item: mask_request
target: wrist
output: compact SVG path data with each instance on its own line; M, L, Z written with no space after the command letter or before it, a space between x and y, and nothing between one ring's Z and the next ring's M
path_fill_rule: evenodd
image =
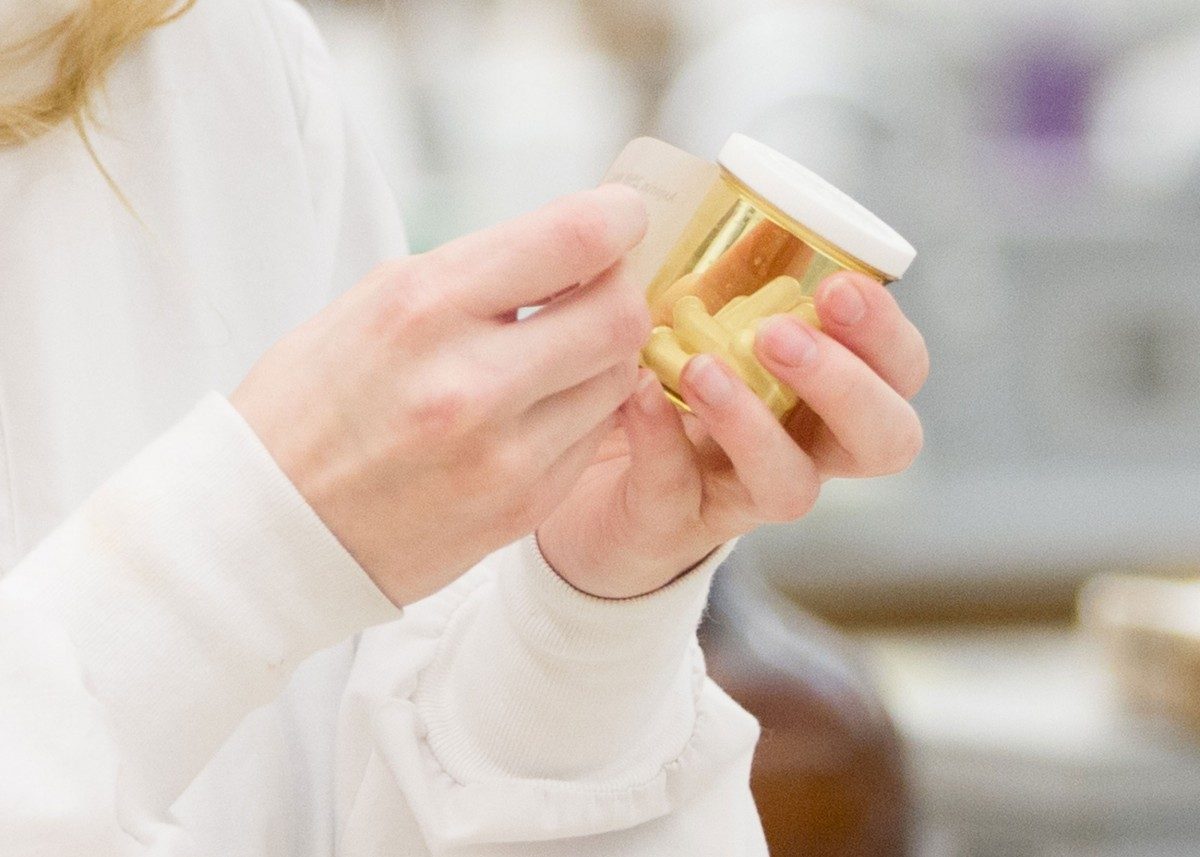
M537 546L548 566L571 587L587 595L606 600L625 600L648 595L667 586L699 566L720 547L720 543L699 542L672 546L665 550L643 551L619 547L605 550L602 555L592 556L572 542L556 537L552 526L544 524L535 534Z

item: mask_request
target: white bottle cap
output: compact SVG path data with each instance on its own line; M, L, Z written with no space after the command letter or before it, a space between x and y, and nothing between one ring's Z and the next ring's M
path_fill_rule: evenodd
M742 134L733 134L720 151L718 163L749 189L785 214L847 254L893 279L901 278L916 257L916 250L892 228L850 197L816 174L769 147Z

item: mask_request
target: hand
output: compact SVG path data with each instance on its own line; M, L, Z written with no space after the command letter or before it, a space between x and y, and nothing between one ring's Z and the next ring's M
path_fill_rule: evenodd
M664 397L656 377L643 369L637 392L622 410L624 424L609 437L566 500L538 529L539 544L547 560L569 583L586 592L609 598L630 597L660 588L726 541L764 523L796 520L811 511L824 481L834 477L866 477L896 473L910 466L922 446L922 428L908 401L922 387L928 371L928 355L921 335L902 313L891 294L872 279L854 274L836 274L822 284L814 298L824 333L791 316L779 316L762 323L755 350L763 365L801 397L801 404L782 426L734 373L713 357L698 355L684 369L682 394L694 413L681 415Z
M404 605L434 592L487 554L529 532L561 501L616 424L615 412L636 387L638 351L650 329L643 293L623 276L618 261L645 233L645 209L637 193L615 185L563 199L536 213L452 243L430 253L381 266L357 286L273 347L259 362L231 399L311 506L389 598ZM516 309L554 299L534 316L517 322Z

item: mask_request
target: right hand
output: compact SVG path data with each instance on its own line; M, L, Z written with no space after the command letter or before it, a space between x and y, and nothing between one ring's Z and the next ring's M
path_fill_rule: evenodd
M622 276L619 260L643 237L647 216L639 195L625 187L611 185L565 198L521 219L452 242L429 253L386 264L270 349L230 399L322 520L392 601L402 606L437 591L490 552L533 530L562 499L615 424L615 412L636 388L638 352L649 332L649 315L642 290ZM532 317L517 322L517 308L552 301Z

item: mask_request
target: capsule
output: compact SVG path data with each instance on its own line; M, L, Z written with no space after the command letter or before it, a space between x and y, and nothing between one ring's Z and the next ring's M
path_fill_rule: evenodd
M787 313L800 319L810 326L819 329L821 328L821 323L816 311L814 304L810 301L805 301L798 304Z
M649 341L643 348L641 354L644 365L651 369L667 389L679 390L682 371L693 355L684 350L675 333L670 327L660 326L653 329Z
M674 331L678 340L685 349L694 353L707 353L725 357L729 346L729 331L716 321L708 312L703 302L698 296L690 295L677 300L673 309Z
M798 404L798 396L763 367L754 352L754 347L756 336L756 327L746 327L735 335L732 351L736 367L751 388L768 407L777 418L782 418Z
M761 365L754 353L755 333L754 328L746 327L734 334L730 351L733 367L758 397L765 398L778 384L777 380Z
M786 312L797 306L804 296L800 282L793 277L782 275L769 282L735 306L722 308L715 316L716 320L733 333L751 325L759 319L772 315Z
M651 138L639 138L624 149L605 180L631 184L646 196L656 216L651 236L630 253L629 271L647 284L645 296L654 324L673 327L676 345L685 352L725 355L727 364L753 379L773 412L784 413L795 397L781 381L769 387L754 367L743 331L765 318L787 314L815 329L822 326L809 298L830 275L849 270L885 286L903 276L916 255L911 245L857 202L796 162L740 133L729 138L712 164ZM681 355L673 351L653 357L661 365L681 362ZM726 334L721 337L700 313L696 300ZM741 335L740 363L733 346ZM716 346L724 338L724 352Z
M682 298L696 293L701 276L701 272L692 272L678 279L672 284L660 295L651 302L651 314L654 325L665 325L670 324L674 306Z
M777 419L781 419L793 410L799 402L799 398L792 390L776 380L774 388L764 397L764 401Z

